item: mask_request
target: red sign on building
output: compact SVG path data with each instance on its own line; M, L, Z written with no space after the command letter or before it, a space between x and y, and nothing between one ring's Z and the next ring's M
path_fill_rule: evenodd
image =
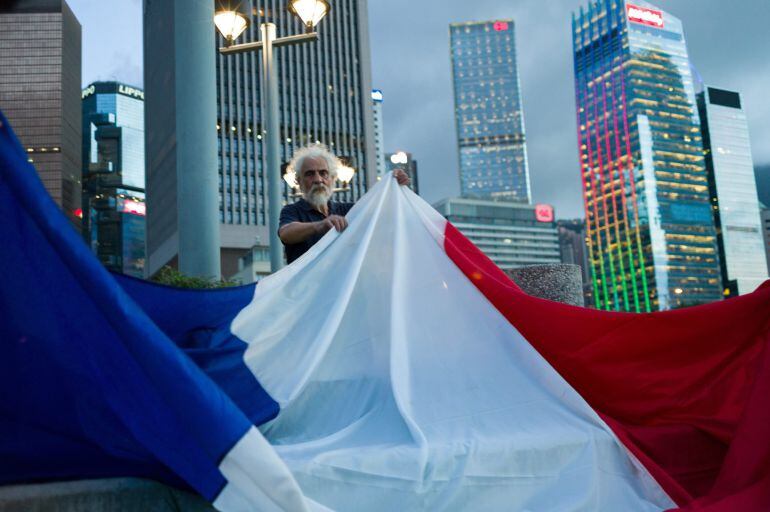
M126 199L123 203L121 210L124 213L128 213L141 216L146 216L146 207L145 203Z
M663 28L664 24L662 11L645 8L630 4L627 4L627 16L630 21L659 28Z
M535 216L537 221L542 222L554 222L554 211L552 206L547 204L535 204Z
M494 30L499 32L508 30L508 22L498 21L493 24L493 26Z

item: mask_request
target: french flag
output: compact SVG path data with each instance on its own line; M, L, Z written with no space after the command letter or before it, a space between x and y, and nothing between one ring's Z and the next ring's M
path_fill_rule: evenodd
M0 268L5 269L0 294L0 484L121 476L141 476L198 492L220 510L419 510L620 511L699 510L715 512L770 511L770 286L731 300L688 309L650 314L611 313L563 305L528 296L426 202L388 177L376 184L348 214L349 226L343 233L331 232L293 264L253 285L221 290L178 290L108 273L98 262L49 197L5 120L0 114Z

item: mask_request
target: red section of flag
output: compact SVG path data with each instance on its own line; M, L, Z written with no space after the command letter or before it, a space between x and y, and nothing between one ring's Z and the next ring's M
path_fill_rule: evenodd
M770 318L770 287L767 283L754 293L712 304L666 312L642 314L608 312L570 306L528 296L451 224L446 224L445 251L466 276L605 420L624 444L640 460L683 511L734 512L757 512L770 510Z

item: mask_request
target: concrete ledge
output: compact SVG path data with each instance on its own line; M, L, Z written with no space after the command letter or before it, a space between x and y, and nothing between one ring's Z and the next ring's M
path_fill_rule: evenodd
M584 303L581 268L577 265L571 264L547 264L545 265L535 265L507 270L505 271L523 291L532 296L582 307Z
M0 512L105 512L109 511L142 512L214 512L214 508L200 496L173 488L154 481L134 478L113 478L49 483L0 486Z

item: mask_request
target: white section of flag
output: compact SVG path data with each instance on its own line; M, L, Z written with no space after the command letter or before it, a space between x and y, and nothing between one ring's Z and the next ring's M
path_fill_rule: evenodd
M444 221L427 203L389 178L383 178L348 215L350 225L343 234L330 233L292 265L258 284L253 302L237 316L230 329L249 344L245 361L268 392L282 405L281 414L262 431L292 472L305 495L334 510L561 510L656 511L675 506L657 483L627 451L601 419L458 269L443 250Z

